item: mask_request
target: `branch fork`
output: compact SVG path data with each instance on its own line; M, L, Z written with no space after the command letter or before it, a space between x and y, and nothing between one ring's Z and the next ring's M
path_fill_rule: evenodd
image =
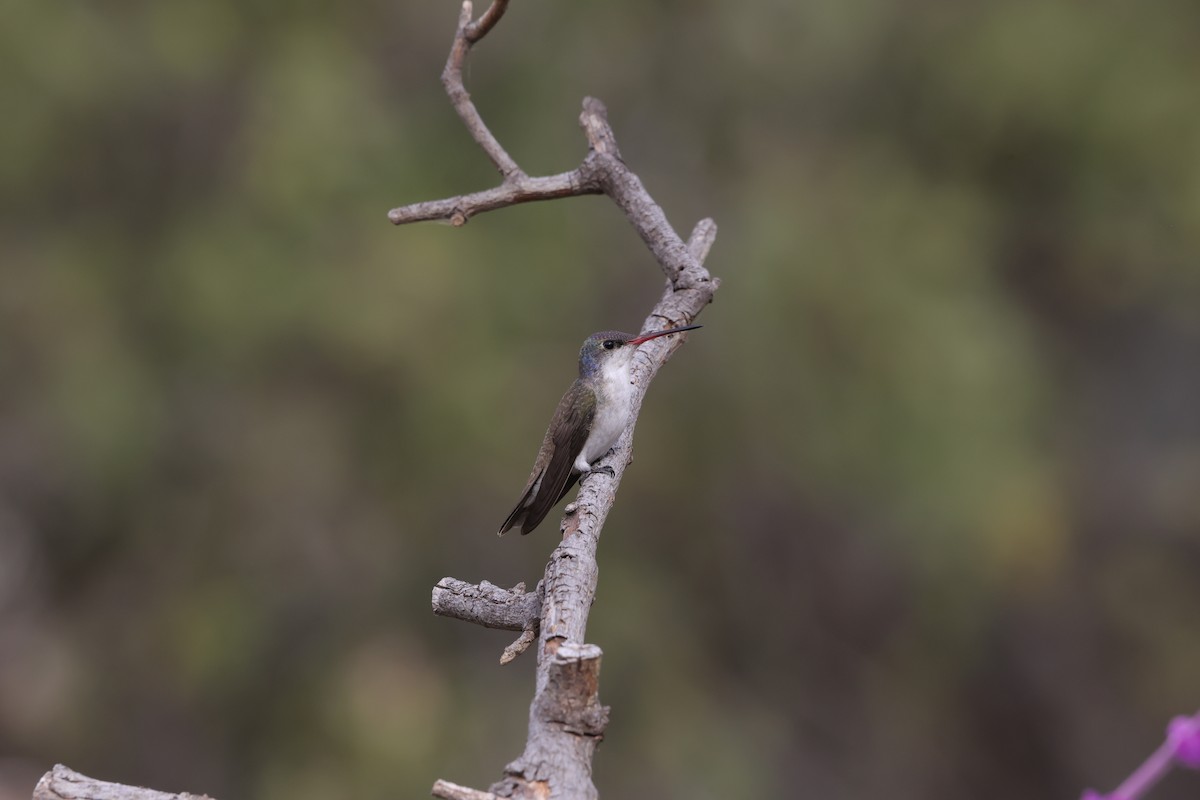
M537 641L535 695L530 707L529 732L523 754L504 769L504 777L485 792L438 780L432 794L446 800L491 800L495 798L597 798L591 776L592 757L608 723L609 709L598 701L601 648L585 642L586 621L595 595L598 572L596 553L600 532L631 456L632 422L604 462L614 470L611 480L582 482L577 499L567 507L560 528L564 537L551 555L543 579L531 593L522 584L506 590L484 581L476 585L445 577L433 588L433 612L493 628L522 631L520 637L505 649L500 661L507 664ZM579 121L589 149L579 166L568 172L542 177L526 175L485 124L463 84L463 64L471 49L493 28L506 11L508 0L495 0L478 20L473 20L473 3L464 1L441 80L451 103L477 144L502 176L500 184L487 190L393 208L387 215L394 224L440 220L460 228L474 215L522 203L585 195L605 194L621 209L657 261L667 279L664 292L642 326L643 331L689 324L711 300L720 283L702 266L716 237L716 225L708 218L698 223L685 244L637 177L625 164L603 102L585 97ZM655 340L638 349L633 370L635 420L649 382L686 337Z
M501 665L509 663L526 650L537 637L545 583L539 582L534 592L526 594L525 583L519 583L510 590L503 589L485 580L476 586L447 576L437 583L432 592L432 607L435 614L475 623L488 628L521 631L520 637L503 650L500 660Z
M568 506L560 527L564 538L552 553L543 578L531 593L523 583L507 590L486 581L475 584L445 577L431 593L434 613L497 629L520 631L520 636L502 652L501 663L509 663L537 642L535 695L530 707L528 736L523 754L505 767L503 777L486 792L440 780L433 785L432 795L445 800L495 800L509 798L592 800L598 796L591 776L593 754L608 724L609 710L598 701L601 648L585 642L586 623L595 594L598 573L596 551L600 533L631 455L633 422L604 461L613 471L612 479L583 481L576 500ZM503 17L509 0L496 0L475 20L471 1L465 0L441 80L448 97L472 137L501 175L500 185L482 191L394 208L387 215L395 225L440 219L460 228L474 215L521 203L587 195L606 195L622 210L667 277L665 289L643 324L642 332L689 324L711 300L720 283L702 266L717 234L713 220L700 220L686 243L677 235L663 212L623 160L603 102L585 97L579 121L589 148L581 164L569 172L546 176L528 176L487 128L463 83L463 65L470 51ZM34 793L34 800L192 800L193 795L174 795L95 781L58 765L42 779ZM687 336L651 340L637 350L633 369L634 423L649 382Z

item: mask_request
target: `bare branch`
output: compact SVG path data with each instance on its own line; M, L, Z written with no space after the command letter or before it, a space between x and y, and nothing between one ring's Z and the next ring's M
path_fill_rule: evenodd
M705 261L715 241L717 233L717 224L710 218L704 218L697 222L687 244L689 252L698 263L702 265ZM719 285L717 278L712 280L717 281Z
M85 776L62 765L56 765L39 780L33 792L32 800L212 800L205 795L198 795L183 793L172 794L154 790L96 780Z
M497 0L479 21L475 40L468 39L471 13L470 1L465 3L442 80L449 97L472 136L505 177L501 185L492 189L442 200L419 203L392 209L387 216L396 225L429 220L446 220L458 227L475 214L532 201L601 193L607 194L628 218L658 262L674 288L699 290L707 303L716 287L711 277L679 237L638 178L623 162L604 104L596 98L585 97L579 121L589 145L589 153L578 169L548 177L528 177L488 130L462 84L462 64L472 41L477 41L497 22L507 6L505 0Z
M583 101L583 108L579 121L592 152L601 155L609 155L621 161L621 155L614 134L607 117L607 109L603 102L596 98L586 96Z
M451 800L492 797L577 798L591 800L598 796L591 778L592 757L608 721L608 710L599 704L598 687L601 650L584 642L588 616L595 594L598 571L596 553L600 531L612 505L625 467L630 463L633 430L644 394L655 373L687 336L656 339L638 348L633 372L634 394L632 421L605 462L614 477L597 472L583 478L576 501L567 506L561 526L563 540L549 557L535 611L525 596L485 583L476 586L446 578L434 590L434 611L494 627L517 629L523 614L538 613L538 623L521 623L522 636L501 655L505 664L538 639L535 695L530 710L528 738L523 754L505 768L505 777L491 788L492 795L454 786L454 795L441 780L433 793ZM702 266L716 237L716 224L706 219L698 223L685 244L637 177L624 163L603 102L586 97L579 120L589 147L583 162L573 171L545 178L526 177L487 129L462 85L462 64L472 42L480 40L504 13L506 0L496 0L478 23L471 23L471 6L466 2L442 79L448 95L472 136L505 177L500 186L473 194L395 208L388 215L394 224L437 219L460 227L474 214L529 201L603 192L621 209L659 263L668 284L641 330L688 324L710 303L719 282Z
M507 591L485 580L476 586L447 576L434 587L432 594L432 606L435 614L454 618L496 629L521 631L521 635L502 652L500 659L501 665L510 663L527 650L537 637L543 594L543 583L539 582L534 592L527 593L523 582Z
M501 798L596 798L591 778L591 760L608 722L608 710L598 702L600 648L583 642L597 581L596 550L601 529L612 504L624 470L631 461L632 435L644 394L654 375L687 336L655 339L638 348L633 375L635 390L631 423L605 461L615 471L611 479L598 472L583 479L577 499L566 507L560 527L563 535L535 592L527 593L522 583L508 591L485 581L475 585L445 577L432 592L434 613L501 629L522 631L520 637L505 649L500 663L509 663L537 641L537 680L524 753L505 768L505 777L488 793L438 780L432 794L444 800L497 800ZM603 103L586 97L580 120L590 150L581 165L572 171L544 177L528 177L502 147L484 123L463 84L461 70L472 45L485 37L507 10L508 0L494 0L480 19L472 23L473 3L465 0L442 78L448 97L474 139L504 177L494 189L392 209L388 218L395 224L441 219L459 227L475 214L521 203L590 194L607 194L624 213L668 276L665 291L643 325L642 331L691 322L711 300L720 283L702 266L716 237L716 225L709 219L699 221L685 245L635 174L624 164ZM58 764L39 781L32 800L209 800L204 796L168 793L93 780Z
M546 723L562 725L569 733L598 740L607 726L609 709L598 703L599 674L602 655L600 648L594 645L564 642L555 652L550 661L546 691L538 698L535 711Z
M473 42L480 40L498 21L507 6L507 0L496 0L477 24L471 22L473 7L471 0L464 0L453 44L442 74L442 82L453 106L470 133L505 179L522 177L524 174L490 131L480 116L463 84L462 71L464 62Z
M444 800L499 800L496 795L489 792L480 791L439 779L435 783L431 792L432 796Z
M447 576L434 587L432 594L432 607L435 614L455 618L495 629L522 631L536 625L540 613L542 586L541 582L533 593L527 593L523 582L509 590L503 589L487 581L474 585Z
M537 638L538 632L538 626L535 619L535 624L531 627L524 630L517 640L506 647L500 658L500 664L503 665L510 663L529 648Z
M602 189L598 185L586 184L577 169L569 172L551 176L539 177L520 176L491 189L447 199L417 203L388 211L389 220L398 225L422 221L447 221L455 227L460 227L476 214L500 208L530 202L601 193Z
M469 25L466 32L467 39L472 43L476 43L485 36L504 14L508 5L508 0L494 0L479 20Z

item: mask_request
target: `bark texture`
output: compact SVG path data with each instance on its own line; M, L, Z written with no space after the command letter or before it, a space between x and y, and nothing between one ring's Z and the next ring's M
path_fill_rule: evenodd
M186 793L169 793L148 789L96 780L80 774L62 765L57 765L40 779L33 792L33 800L212 800L205 795L197 795Z
M526 650L537 637L545 584L540 581L534 593L526 593L524 583L520 583L511 590L505 590L485 580L476 586L447 576L433 588L432 605L435 614L473 622L490 628L522 631L521 636L505 648L500 657L500 664L508 664Z
M502 590L485 581L476 586L447 577L434 588L434 612L483 625L521 631L522 635L500 658L506 664L537 638L535 695L530 707L528 736L522 755L505 767L503 778L486 793L438 780L432 794L452 800L482 800L495 797L592 799L599 796L592 780L592 758L607 724L609 710L598 701L601 648L584 642L588 615L595 596L598 574L596 552L601 530L614 501L625 468L630 462L634 425L649 382L687 336L658 338L638 348L635 358L633 420L602 464L613 468L613 477L583 479L576 501L567 506L560 528L564 538L551 555L542 581L535 593ZM579 168L548 177L528 177L502 147L480 117L462 83L462 67L469 50L501 18L507 3L495 1L477 22L472 22L473 8L465 1L442 79L448 95L469 132L503 177L500 185L488 190L395 208L387 215L394 224L441 219L460 227L476 214L526 202L592 194L606 194L623 212L655 258L667 279L665 289L643 324L642 332L691 323L711 300L719 284L702 266L716 237L716 224L706 219L697 224L686 244L676 233L663 212L623 160L603 102L585 97L579 121L589 148Z
M537 625L542 601L542 584L532 593L526 593L524 582L508 591L486 581L474 585L451 578L444 578L433 588L432 607L435 614L473 622L494 629L523 631Z

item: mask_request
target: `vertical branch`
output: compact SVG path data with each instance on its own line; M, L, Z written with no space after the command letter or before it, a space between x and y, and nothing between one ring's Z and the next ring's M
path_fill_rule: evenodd
M598 700L601 648L585 642L586 627L598 580L596 554L599 536L631 454L633 428L650 381L686 336L651 341L638 349L633 372L634 394L631 423L605 461L613 471L612 479L584 479L576 501L569 505L561 526L563 539L550 556L537 598L483 583L476 587L447 577L434 589L434 612L491 626L523 630L520 638L506 649L501 661L505 664L536 640L536 680L523 754L505 767L503 778L486 793L442 781L435 784L434 795L452 800L489 800L494 797L591 799L598 796L591 775L593 755L608 722L608 710ZM474 214L529 201L603 193L623 212L667 276L667 285L642 330L689 324L711 300L719 284L702 266L716 236L716 225L703 219L685 245L636 175L624 163L603 102L586 97L580 119L589 152L576 170L549 177L528 177L502 147L480 117L462 83L462 65L470 48L493 28L506 10L507 0L496 0L477 22L472 22L472 6L465 1L442 79L448 96L473 138L505 177L500 186L473 194L412 204L388 212L395 224L444 218L459 226Z
M465 60L473 44L482 39L500 19L508 5L507 0L495 0L478 22L472 22L473 6L471 0L465 0L462 6L458 24L448 58L442 74L442 83L454 108L473 137L506 180L525 175L484 123L463 83L462 71Z

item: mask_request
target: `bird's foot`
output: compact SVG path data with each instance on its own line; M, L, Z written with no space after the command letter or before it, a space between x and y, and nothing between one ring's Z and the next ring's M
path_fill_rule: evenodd
M610 478L615 478L615 471L611 466L605 465L606 466L596 467L591 469L587 475L591 475L599 473L607 475Z

